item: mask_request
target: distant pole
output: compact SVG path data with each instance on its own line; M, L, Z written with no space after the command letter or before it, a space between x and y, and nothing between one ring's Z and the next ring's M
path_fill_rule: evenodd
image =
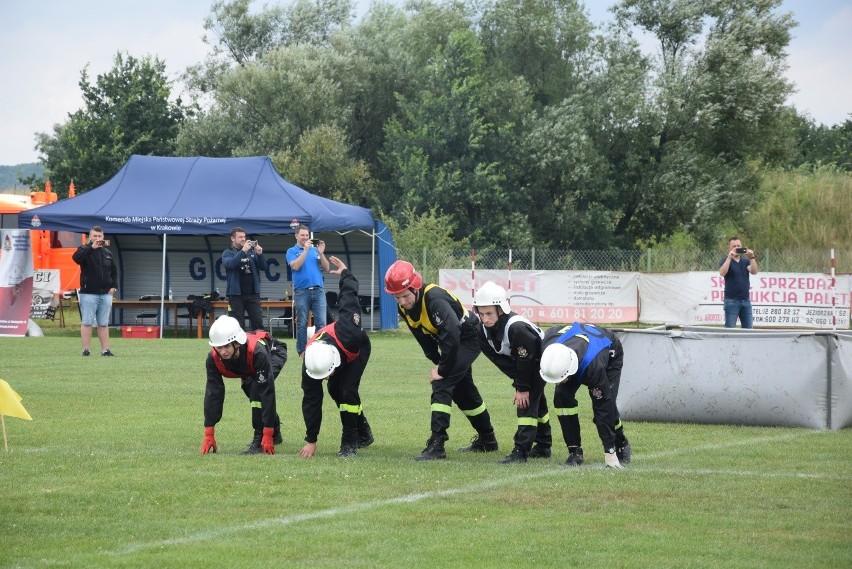
M832 329L836 332L836 280L835 276L836 266L835 250L832 248L830 251L830 263L831 279L832 301Z
M508 291L512 291L512 250L510 247L509 251L508 270Z
M472 300L475 296L476 289L475 284L475 265L476 257L475 248L472 248L471 253L471 288Z

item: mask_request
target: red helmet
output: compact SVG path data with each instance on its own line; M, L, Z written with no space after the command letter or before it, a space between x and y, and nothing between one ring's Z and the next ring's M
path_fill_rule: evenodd
M416 271L411 263L401 260L397 260L390 266L385 275L385 291L393 295L401 293L410 288L421 289L423 282L421 275Z

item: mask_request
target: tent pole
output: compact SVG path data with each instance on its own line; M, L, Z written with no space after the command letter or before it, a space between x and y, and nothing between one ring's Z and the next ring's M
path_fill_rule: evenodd
M163 320L165 312L164 308L165 296L166 263L166 252L167 234L163 233L162 257L161 280L160 310L159 327L160 327L159 334L160 339L163 339L164 320Z
M371 261L371 278L370 307L370 328L371 332L375 330L374 325L375 308L373 304L374 303L376 282L375 280L376 262L375 258L376 254L376 235L375 226L374 224L371 237L372 248Z

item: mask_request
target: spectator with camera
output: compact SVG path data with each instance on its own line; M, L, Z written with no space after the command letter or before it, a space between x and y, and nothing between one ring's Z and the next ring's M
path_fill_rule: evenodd
M230 231L231 246L222 253L222 265L226 271L228 306L228 314L236 319L242 329L244 327L245 315L247 312L250 325L248 330L259 330L264 329L260 296L260 272L266 270L267 266L263 253L263 248L255 241L247 240L245 230L240 227L235 227Z
M725 279L724 300L725 328L735 328L738 317L742 328L750 330L753 326L753 312L749 294L750 290L750 275L758 275L758 266L755 254L753 250L743 246L739 237L734 236L728 239L728 255L720 261L719 274Z
M291 269L294 294L294 305L296 321L296 349L299 356L304 352L307 342L308 313L312 312L315 329L319 330L326 325L327 302L324 289L323 272L328 272L330 268L329 262L325 255L325 241L310 238L310 231L305 225L300 225L295 232L296 244L286 251L286 260Z
M114 356L109 347L109 322L113 295L117 289L117 267L111 251L107 248L110 242L104 239L103 229L99 226L93 226L90 230L87 243L81 246L73 253L72 258L80 267L80 287L78 297L81 315L82 356L88 356L93 326L97 325L97 333L103 356Z

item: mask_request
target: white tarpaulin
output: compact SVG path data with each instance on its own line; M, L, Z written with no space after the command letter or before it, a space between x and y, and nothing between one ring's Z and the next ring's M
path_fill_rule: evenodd
M570 323L575 321L598 323L620 323L638 320L637 290L639 273L602 271L514 271L510 274L505 270L477 270L473 279L470 270L441 269L439 273L439 285L454 293L469 307L472 302L472 291L479 288L484 282L491 280L506 288L509 294L512 310L534 322L559 323Z
M836 430L852 425L852 333L842 332L728 330L698 327L679 331L630 330L618 331L626 351L617 405L622 417L628 420L805 427Z
M760 273L751 277L751 298L755 327L814 328L833 328L848 329L850 321L850 292L852 288L852 275L837 275L833 289L831 276L818 273ZM724 324L724 279L716 272L689 272L664 274L639 274L640 320L644 323L662 323L684 325Z

